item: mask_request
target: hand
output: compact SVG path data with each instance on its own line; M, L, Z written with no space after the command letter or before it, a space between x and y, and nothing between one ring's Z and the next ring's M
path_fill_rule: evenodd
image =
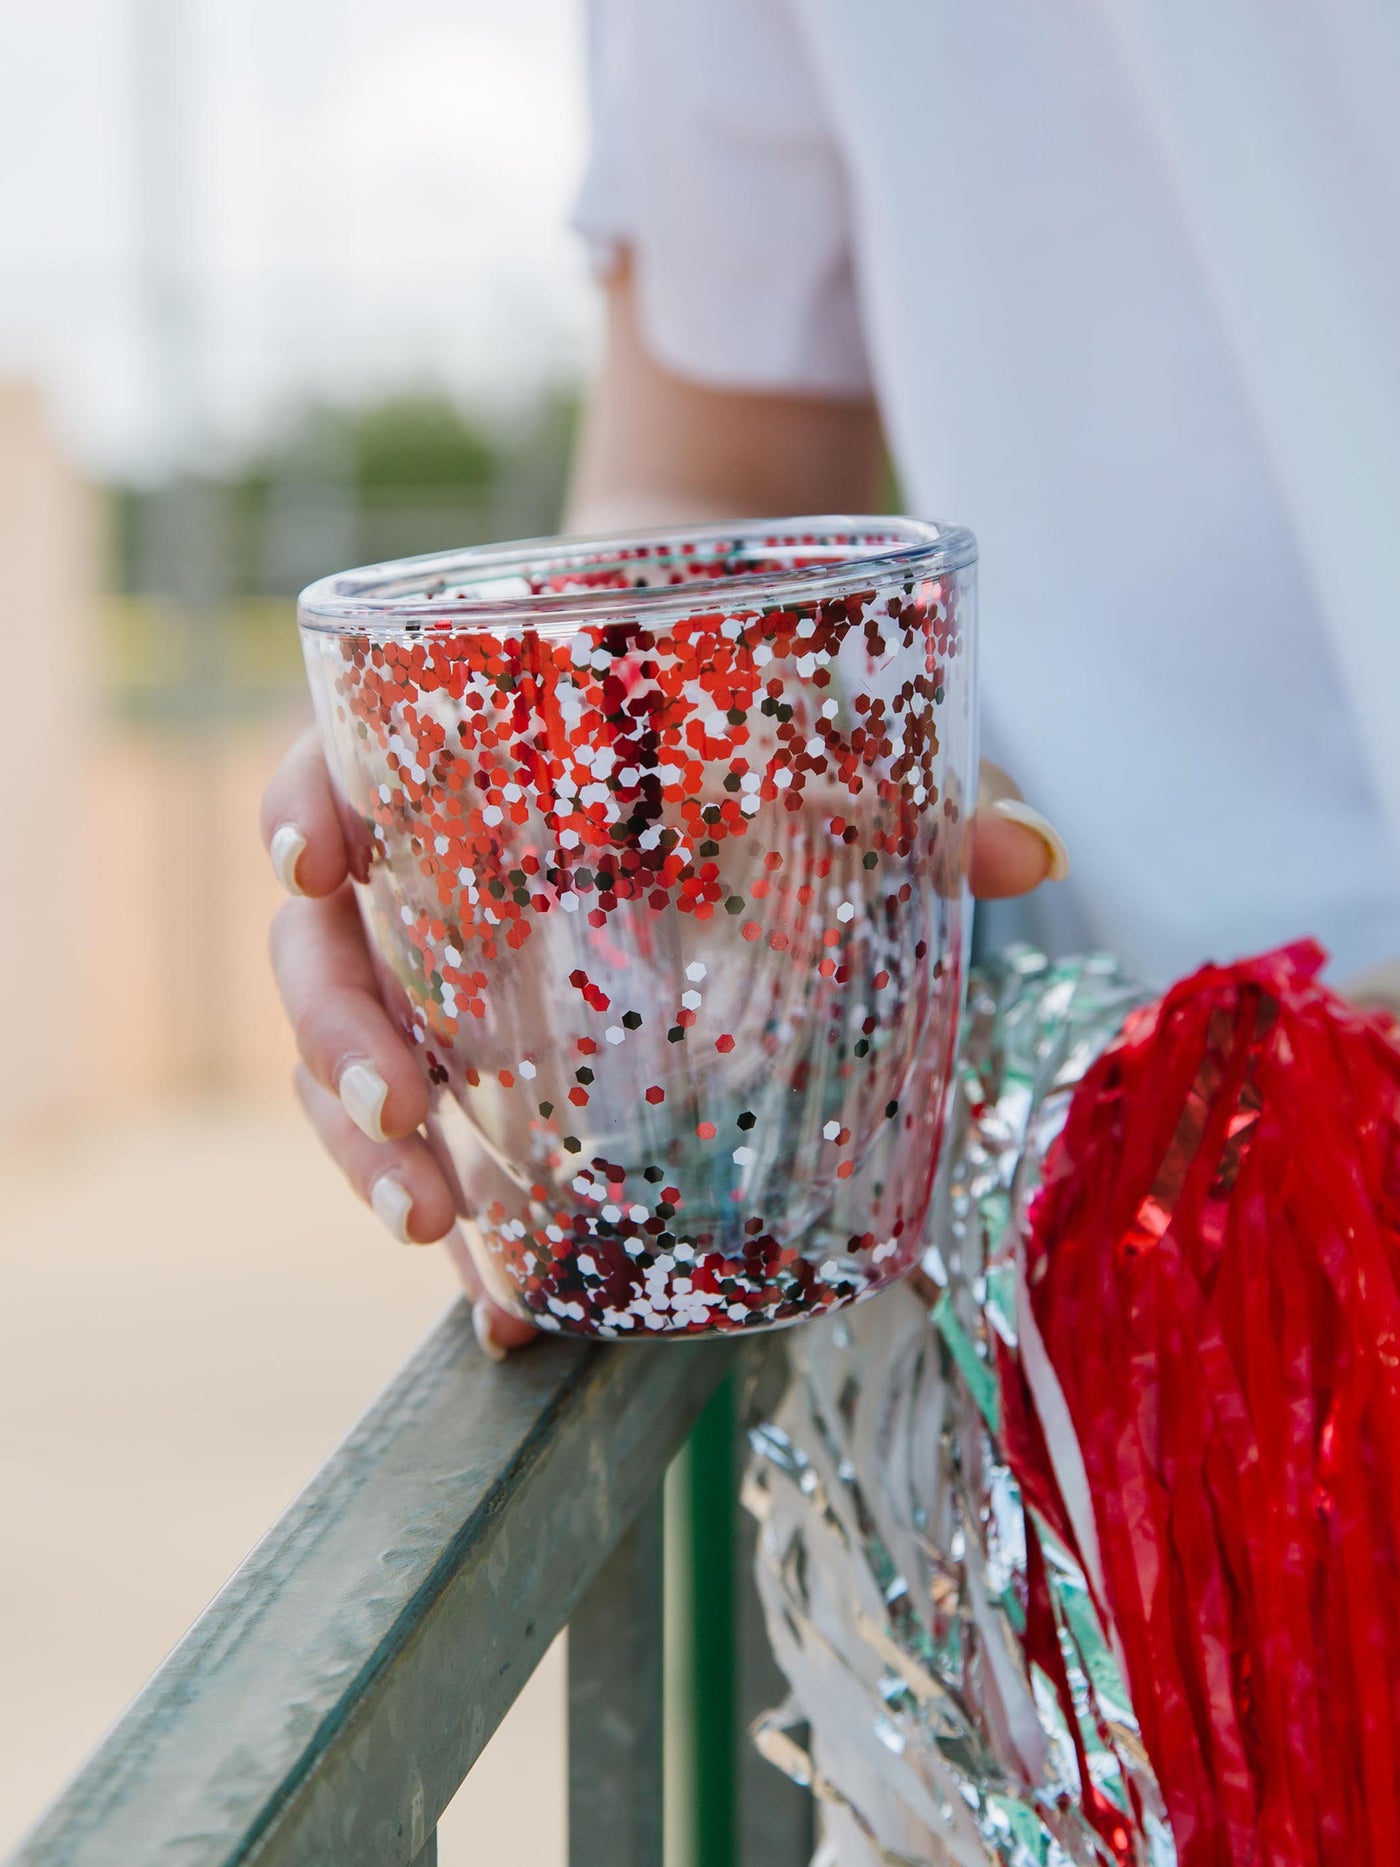
M390 1230L405 1243L444 1242L472 1299L476 1332L485 1350L496 1358L533 1337L532 1326L489 1300L455 1221L454 1193L420 1129L429 1111L429 1091L416 1058L382 1005L349 876L349 854L316 733L311 728L293 744L267 788L261 814L263 837L279 879L292 898L281 907L271 927L271 953L279 990L301 1054L295 1082L305 1109L329 1154ZM1048 822L1023 801L1007 773L984 764L972 838L971 883L974 894L987 899L1022 894L1068 871L1064 845Z
M301 1056L294 1081L303 1106L329 1155L392 1233L405 1243L443 1242L473 1303L473 1321L481 1346L495 1359L534 1336L533 1327L489 1301L460 1230L449 1185L420 1130L429 1110L429 1092L418 1062L381 1003L348 872L347 848L314 728L295 741L268 786L261 812L263 837L279 879L292 896L273 919L270 942L274 974Z

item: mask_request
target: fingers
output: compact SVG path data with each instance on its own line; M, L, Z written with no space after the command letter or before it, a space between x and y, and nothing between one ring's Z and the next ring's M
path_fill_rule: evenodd
M465 1292L471 1301L474 1333L481 1348L492 1360L502 1360L508 1352L535 1339L539 1332L532 1324L498 1305L487 1295L469 1245L460 1227L456 1227L441 1241L458 1274Z
M339 1097L345 1111L365 1135L377 1142L409 1135L426 1119L429 1091L413 1051L397 1030L381 1002L354 896L347 884L327 899L295 899L284 904L273 921L270 942L274 974L303 1060L314 1080Z
M1061 838L1049 820L1022 799L1018 786L1001 768L984 762L980 773L978 807L973 823L970 874L972 893L983 900L1025 895L1045 881L1063 880L1069 873L1069 854Z
M319 1139L356 1191L368 1202L389 1231L403 1243L427 1244L443 1239L455 1223L452 1194L424 1139L416 1133L383 1144L371 1141L346 1112L339 1098L314 1078L305 1064L300 1064L294 1078L297 1093Z
M346 1113L339 1099L317 1081L303 1063L296 1069L294 1084L307 1116L331 1158L388 1229L401 1243L421 1245L441 1241L473 1305L473 1328L482 1350L495 1361L534 1339L537 1332L528 1322L496 1305L486 1295L466 1241L457 1226L452 1192L425 1139L417 1134L383 1144L370 1141Z
M268 785L261 806L262 837L279 880L289 894L319 897L330 894L344 882L347 872L347 851L335 798L314 726L295 739Z

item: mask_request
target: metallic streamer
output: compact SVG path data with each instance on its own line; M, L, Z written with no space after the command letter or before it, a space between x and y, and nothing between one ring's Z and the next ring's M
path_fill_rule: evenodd
M1078 1730L1069 1729L1055 1684L1025 1657L1026 1616L1032 1590L1022 1497L997 1445L997 1342L1021 1351L1048 1434L1055 1434L1055 1379L1034 1340L1019 1340L1022 1221L1076 1084L1147 995L1101 956L1056 964L1027 949L1015 949L973 978L937 1215L919 1274L858 1310L814 1322L791 1337L791 1385L773 1417L754 1426L744 1500L761 1524L756 1572L776 1656L790 1684L790 1699L755 1728L762 1753L817 1794L825 1811L823 1862L840 1867L1005 1863L1005 1867L1168 1867L1177 1857L1113 1646L1099 1620L1092 1581L1037 1518L1049 1596ZM1088 1566L1096 1562L1092 1518L1075 1526ZM1056 1465L1069 1470L1077 1453L1066 1417Z

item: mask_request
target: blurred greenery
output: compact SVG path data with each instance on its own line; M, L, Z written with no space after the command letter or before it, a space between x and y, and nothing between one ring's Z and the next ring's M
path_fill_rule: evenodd
M487 418L433 391L406 393L357 408L315 404L303 410L280 434L225 470L151 488L113 487L116 588L126 594L166 593L159 508L181 494L187 508L200 504L208 529L204 583L228 596L293 595L307 580L351 563L554 529L558 521L578 402L574 391L557 387L509 417ZM316 553L329 511L352 546L352 557L329 561ZM375 549L354 555L361 542Z
M300 681L300 659L288 601L313 579L349 566L480 542L548 533L558 528L578 404L575 391L557 386L510 415L488 417L430 389L405 393L359 407L311 406L227 471L187 477L151 488L111 488L113 561L106 644L111 689L119 710L140 717L190 718L211 713L245 712Z

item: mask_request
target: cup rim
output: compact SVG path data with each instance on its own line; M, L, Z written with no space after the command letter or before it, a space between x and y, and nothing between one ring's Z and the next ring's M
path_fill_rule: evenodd
M948 574L976 562L977 540L965 527L892 515L824 515L631 529L623 533L563 535L476 546L383 562L330 575L309 585L297 599L300 628L316 633L391 636L432 626L462 634L502 628L557 631L616 618L622 608L629 618L686 613L714 604L720 592L727 610L837 592L874 576ZM554 559L561 564L648 556L663 545L680 555L751 540L755 552L810 554L825 534L849 534L853 547L825 562L771 566L677 584L470 596L457 593L465 581L483 586ZM869 537L869 549L858 548L862 535Z

